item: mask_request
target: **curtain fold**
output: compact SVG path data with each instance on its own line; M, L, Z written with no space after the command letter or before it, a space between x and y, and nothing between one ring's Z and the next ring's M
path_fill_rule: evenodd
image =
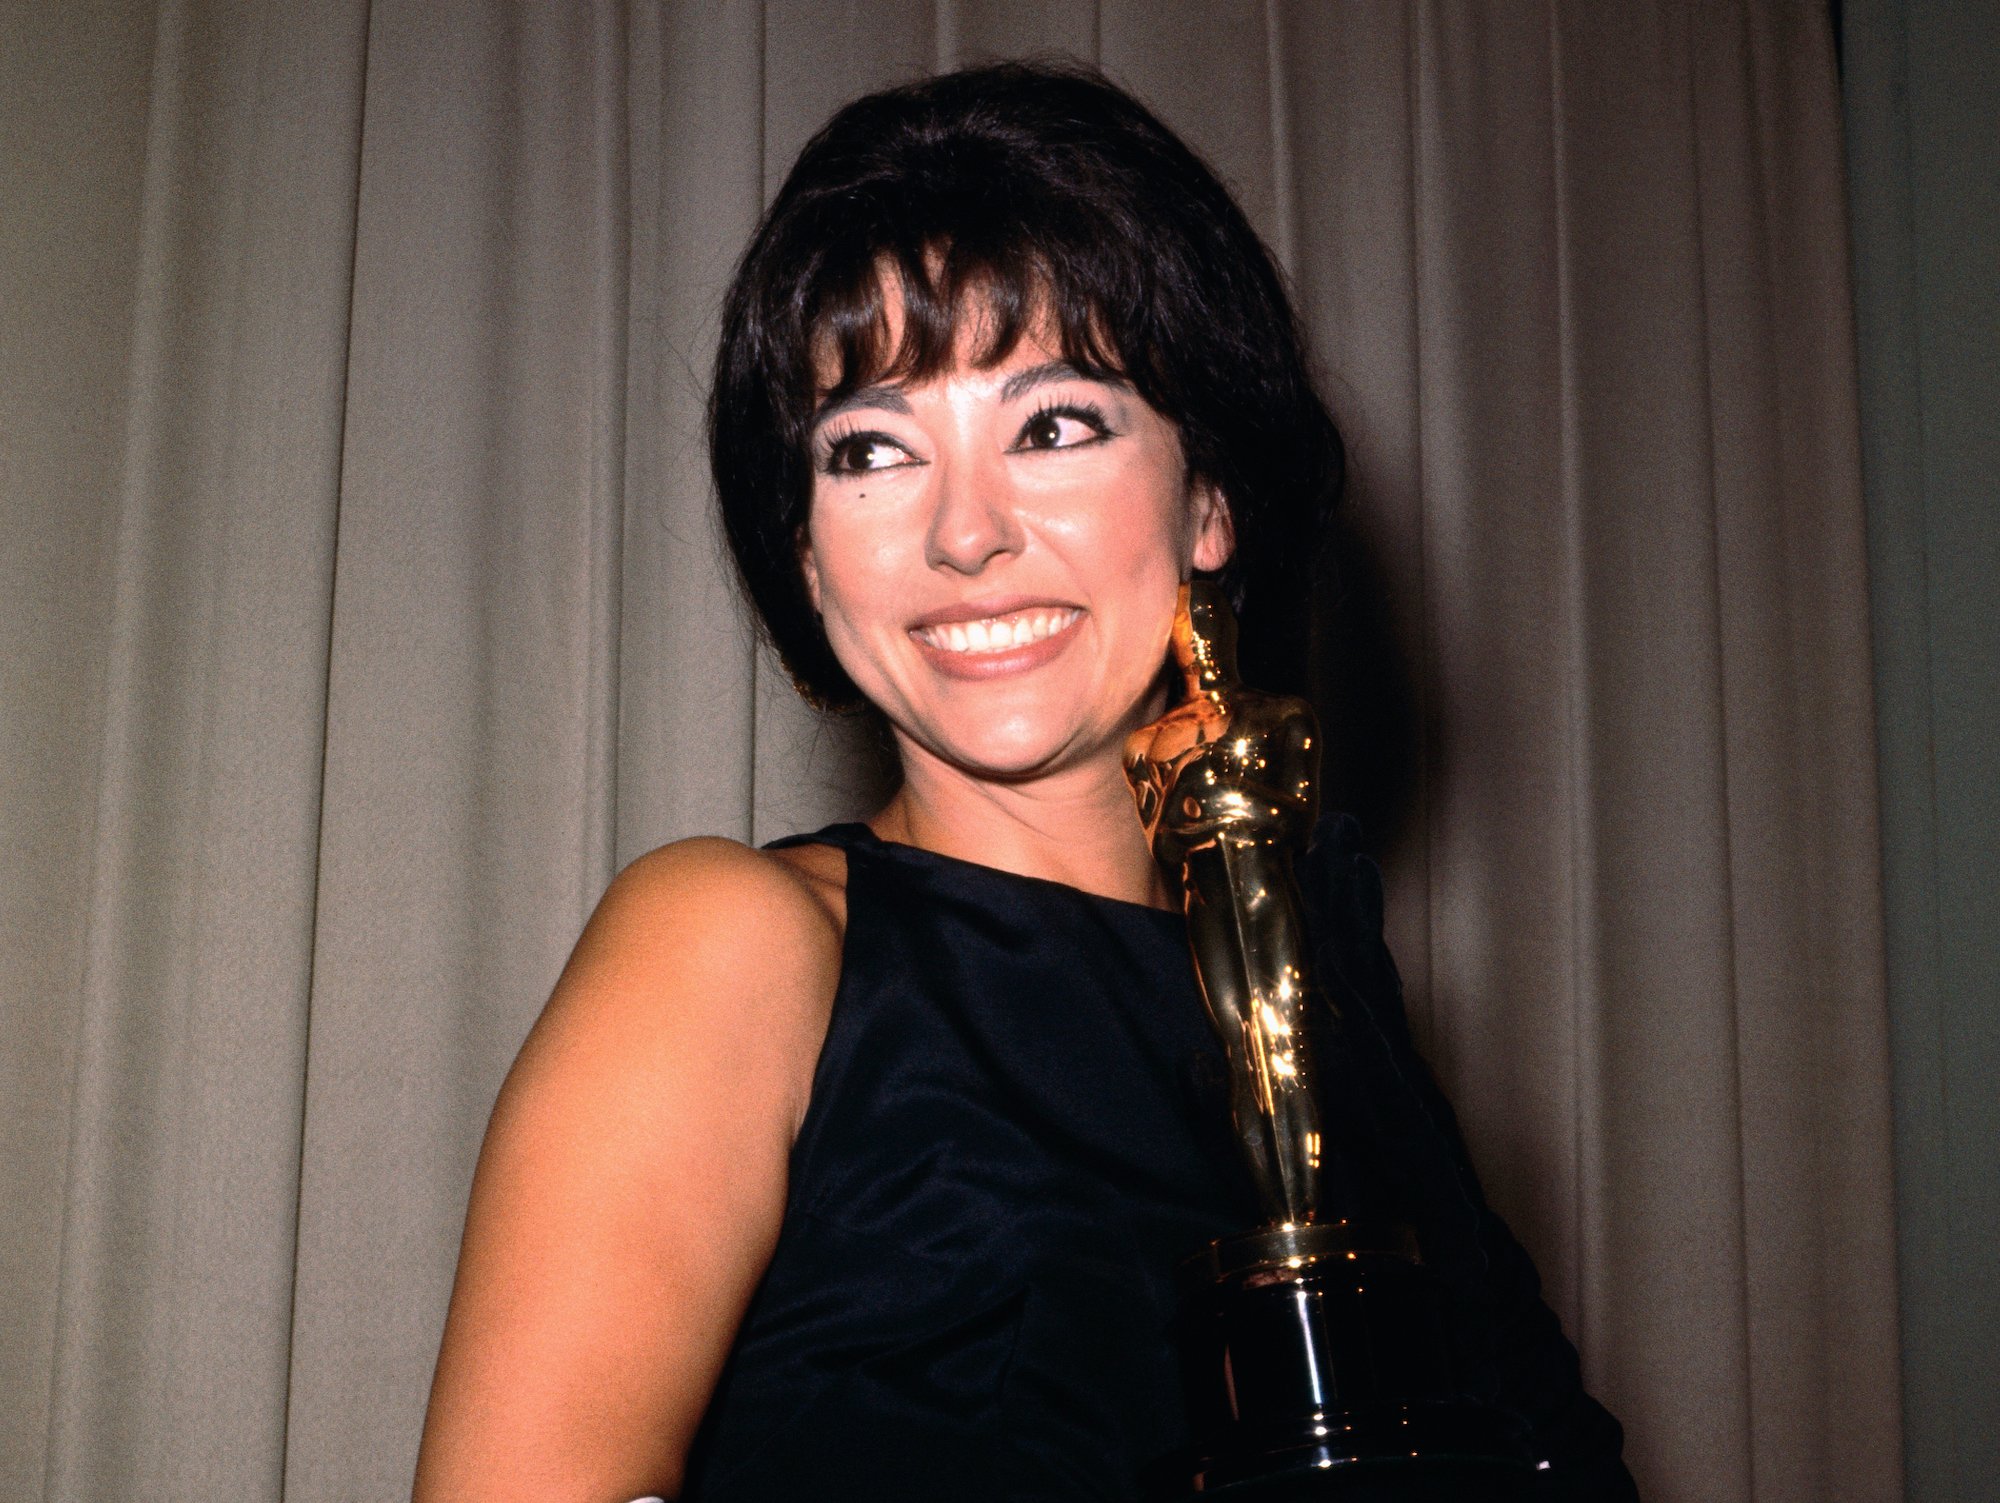
M248 6L162 6L155 40L115 557L115 586L65 1209L47 1470L50 1497L144 1491L167 1497L275 1495L282 1467L328 655L362 71L362 6L326 4L302 19Z
M327 712L323 832L319 870L285 1485L287 1497L392 1496L408 1485L414 1422L429 1380L477 1141L500 1078L612 866L615 817L627 330L627 8L614 3L504 8L375 0L371 15Z
M1050 51L1100 62L1152 103L1230 180L1289 271L1351 447L1354 485L1313 648L1337 800L1358 809L1389 876L1391 933L1415 1024L1459 1108L1491 1195L1531 1248L1651 1500L1884 1500L1901 1494L1872 723L1837 101L1827 22L1815 4L1361 4L773 0L708 6L365 0L308 8L181 0L159 5L122 467L76 1083L46 1088L71 1124L45 1497L389 1498L406 1490L474 1156L495 1089L592 903L617 866L664 840L707 831L760 840L862 810L883 790L868 726L807 711L742 615L709 511L701 413L721 294L755 219L808 134L864 89L963 61Z

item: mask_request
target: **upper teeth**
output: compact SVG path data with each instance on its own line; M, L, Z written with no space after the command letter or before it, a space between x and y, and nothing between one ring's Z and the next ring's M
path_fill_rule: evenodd
M960 623L947 623L915 629L914 634L927 644L939 649L958 653L1002 651L1025 645L1063 631L1079 617L1080 611L1073 609L1040 609Z

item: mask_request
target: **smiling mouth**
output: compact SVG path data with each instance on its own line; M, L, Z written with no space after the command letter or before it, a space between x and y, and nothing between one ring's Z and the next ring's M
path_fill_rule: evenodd
M967 622L955 622L912 628L911 635L928 646L944 652L969 655L1005 653L1063 633L1077 621L1083 612L1074 608L1043 608L1026 610Z

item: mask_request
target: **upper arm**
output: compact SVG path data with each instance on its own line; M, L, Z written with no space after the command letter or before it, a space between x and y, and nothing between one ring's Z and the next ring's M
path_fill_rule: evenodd
M677 1486L682 1461L748 1301L773 1250L785 1202L789 1152L804 1108L838 969L839 938L831 916L787 865L725 841L693 841L662 849L622 873L600 904L500 1093L480 1156L417 1476L418 1498L621 1499Z

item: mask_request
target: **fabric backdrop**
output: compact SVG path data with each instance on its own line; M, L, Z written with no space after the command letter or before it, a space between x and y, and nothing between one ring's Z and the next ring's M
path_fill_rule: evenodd
M525 0L135 0L8 11L40 41L5 64L43 145L10 165L18 187L88 190L4 232L17 342L0 354L25 415L10 432L4 833L7 1009L6 1270L3 1493L51 1499L387 1499L406 1491L475 1151L499 1079L614 868L662 840L704 831L760 840L864 808L880 784L854 723L816 720L753 645L710 524L698 413L720 291L758 212L810 130L855 92L960 61L1041 50L1096 60L1148 100L1230 178L1297 285L1355 461L1339 588L1322 592L1318 671L1341 794L1382 852L1413 1019L1458 1104L1490 1192L1529 1245L1651 1500L1888 1500L1900 1494L1889 1130L1865 583L1835 67L1817 3L983 3L979 0L544 5Z

